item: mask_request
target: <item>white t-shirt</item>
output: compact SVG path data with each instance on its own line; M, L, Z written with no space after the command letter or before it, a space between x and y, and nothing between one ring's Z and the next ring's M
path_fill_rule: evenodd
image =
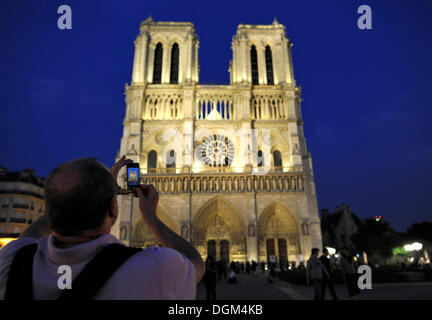
M116 270L93 299L100 300L121 300L125 299L136 300L157 300L180 299L188 300L195 299L196 293L196 272L194 266L186 257L175 250L161 247L149 247L130 258ZM33 285L34 299L43 300L49 300L56 299L63 291L57 287L58 278L62 275L57 273L59 265L70 265L72 272L72 280L76 277L90 260L105 246L112 243L124 244L110 233L88 242L67 248L59 248L54 245L54 237L50 235L39 240L32 238L21 238L11 242L0 251L0 300L4 299L8 275L11 263L17 251L24 246L33 243L38 243L38 248L34 258L33 269Z

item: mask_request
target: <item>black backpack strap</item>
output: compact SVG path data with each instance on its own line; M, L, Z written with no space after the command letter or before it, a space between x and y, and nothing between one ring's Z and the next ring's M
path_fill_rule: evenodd
M34 256L39 245L35 243L23 247L18 250L10 266L5 295L5 300L33 300L33 264Z
M72 289L64 289L60 296L59 295L58 300L89 300L93 298L117 269L128 259L143 249L139 248L128 247L118 243L114 243L104 247L84 268L72 282Z

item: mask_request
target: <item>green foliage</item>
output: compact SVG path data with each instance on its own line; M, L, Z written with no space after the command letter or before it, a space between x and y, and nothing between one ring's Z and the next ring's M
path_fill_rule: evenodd
M405 247L396 247L394 248L393 249L393 255L404 255L408 252L403 248Z
M376 259L386 259L392 256L393 252L393 248L397 245L399 241L397 233L392 229L390 227L390 223L383 220L377 222L375 219L370 218L364 220L359 228L357 233L352 239L356 247L360 251L365 251L368 255L373 257Z

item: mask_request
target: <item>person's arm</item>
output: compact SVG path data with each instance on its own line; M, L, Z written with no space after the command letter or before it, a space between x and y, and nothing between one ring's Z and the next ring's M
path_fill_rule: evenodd
M39 218L23 231L19 238L23 238L28 237L32 238L39 239L50 234L51 233L50 222L49 217L45 214Z
M142 185L135 189L140 199L139 206L144 222L154 235L159 243L166 247L176 250L186 256L194 266L196 271L196 282L199 283L203 276L205 271L205 264L197 250L186 240L171 230L156 216L156 212L159 196L153 185Z

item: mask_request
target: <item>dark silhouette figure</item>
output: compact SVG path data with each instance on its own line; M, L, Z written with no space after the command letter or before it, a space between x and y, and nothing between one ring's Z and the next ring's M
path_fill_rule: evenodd
M248 260L246 263L246 272L249 276L250 274L251 266Z
M328 287L333 300L338 300L338 298L335 291L333 283L333 271L331 267L329 255L327 249L323 249L323 253L321 257L319 258L320 260L327 270L328 276L324 273L323 275L322 290L322 300L326 299L325 298L325 295L326 287Z
M217 279L220 280L222 279L223 273L223 261L219 260L219 262L218 260L216 264L217 266Z
M217 274L217 270L216 263L214 260L212 256L208 256L208 257L205 264L206 268L204 276L204 284L206 288L207 298L207 300L216 300L216 290Z
M252 260L251 269L253 275L255 276L256 274L256 272L258 265L254 260Z
M356 271L356 267L353 258L350 254L349 250L346 246L342 251L341 258L341 268L344 275L345 280L347 287L349 295L352 298L360 293L360 289L358 288L357 281L358 279Z

